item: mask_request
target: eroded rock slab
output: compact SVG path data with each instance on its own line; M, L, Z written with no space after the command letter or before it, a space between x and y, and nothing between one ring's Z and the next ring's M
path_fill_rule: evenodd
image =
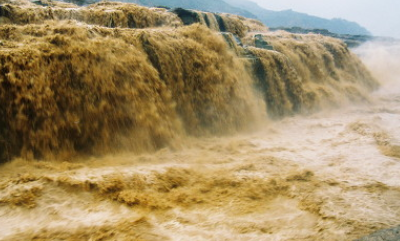
M354 240L357 241L399 241L400 239L400 226L397 227L378 231L368 236L364 237L360 239Z

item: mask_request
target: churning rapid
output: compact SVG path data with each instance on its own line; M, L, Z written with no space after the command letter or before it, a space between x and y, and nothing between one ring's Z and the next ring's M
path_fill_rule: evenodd
M379 229L400 225L400 131L400 99L399 68L396 53L400 52L397 44L383 47L371 43L351 51L339 40L318 35L303 35L270 31L258 21L227 14L218 14L180 9L145 8L133 4L104 2L83 7L50 1L45 7L22 1L0 0L0 155L0 206L1 240L311 240L354 240Z

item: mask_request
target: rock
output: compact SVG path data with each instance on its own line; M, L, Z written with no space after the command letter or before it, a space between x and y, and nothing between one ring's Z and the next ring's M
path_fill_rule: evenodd
M31 1L32 3L42 6L49 6L49 4L45 2L40 0L35 0L37 1Z
M171 11L176 14L177 14L184 24L185 25L189 25L200 22L200 19L197 13L193 11L188 10L181 8L176 8Z
M356 241L399 241L400 239L400 226L397 227L378 231L368 236L355 240Z
M220 32L220 33L224 38L225 41L231 49L233 49L237 46L243 47L243 44L238 36L229 32Z
M273 50L273 46L269 45L267 41L264 40L261 34L258 34L254 36L255 38L255 47L269 50Z
M12 7L9 5L1 5L0 3L0 17L3 17L10 18L12 14L11 11L12 13Z
M162 5L158 5L154 7L159 8L170 10L171 8L167 6Z

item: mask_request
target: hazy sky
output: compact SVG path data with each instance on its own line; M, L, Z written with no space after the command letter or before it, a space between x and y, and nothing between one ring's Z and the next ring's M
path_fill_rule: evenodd
M356 22L368 29L373 34L379 36L390 36L400 38L400 0L250 0L257 3L267 9L274 10L283 10L292 9L292 10L326 18L342 18L347 20Z

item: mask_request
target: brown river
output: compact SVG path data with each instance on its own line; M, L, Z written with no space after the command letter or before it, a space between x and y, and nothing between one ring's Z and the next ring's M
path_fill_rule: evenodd
M382 84L380 89L372 93L366 103L345 106L312 114L285 118L279 121L266 121L263 127L249 132L231 136L194 138L186 137L175 148L167 148L148 154L135 154L124 152L98 156L76 157L64 162L56 161L33 161L17 158L2 165L0 169L0 240L167 240L181 241L188 240L241 240L245 241L312 240L338 241L357 239L379 229L400 225L400 65L396 54L400 52L398 45L388 45L366 44L355 51Z

